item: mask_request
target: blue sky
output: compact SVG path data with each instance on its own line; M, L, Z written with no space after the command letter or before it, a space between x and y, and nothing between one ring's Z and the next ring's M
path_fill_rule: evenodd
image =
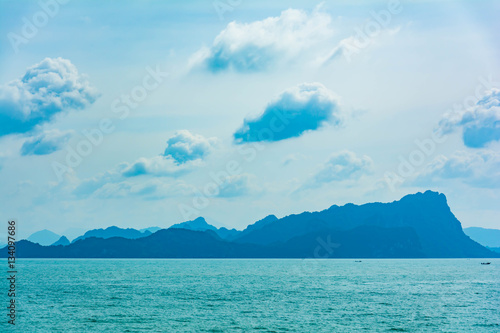
M272 213L278 216L324 209L334 204L397 200L405 194L430 189L445 193L451 207L464 226L499 228L500 206L500 56L498 2L432 1L285 1L188 1L96 2L47 0L40 2L0 1L0 219L18 218L23 235L46 228L62 234L69 229L88 229L113 225L138 228L169 225L202 216L217 226L241 228Z

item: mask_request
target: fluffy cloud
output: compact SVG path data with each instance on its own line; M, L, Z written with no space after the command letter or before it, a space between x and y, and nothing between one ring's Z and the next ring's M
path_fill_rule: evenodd
M175 133L173 137L169 138L167 142L167 147L162 156L158 156L151 158L141 158L129 165L125 162L126 167L120 173L125 177L133 177L143 175L149 175L161 177L166 176L174 177L179 176L189 171L194 167L198 166L207 155L213 150L214 146L217 142L217 138L206 138L200 135L193 134L186 130L182 130Z
M77 68L68 60L60 58L46 58L41 62L28 69L23 77L10 82L5 85L0 86L0 136L16 133L24 133L29 131L39 124L49 121L57 114L69 109L82 109L95 101L99 94L94 90L84 76L79 74Z
M164 156L171 158L178 164L183 164L189 161L203 159L213 148L217 141L216 138L206 138L200 135L193 134L186 130L182 130L175 133L176 134L167 141L167 147L164 152Z
M335 125L340 124L341 120L340 112L336 96L324 86L319 83L303 83L282 93L277 99L269 104L262 115L255 119L245 120L243 126L233 135L237 143L264 141L278 141L302 135L304 132L318 129L325 123L329 122Z
M157 156L152 158L141 158L129 165L124 164L128 166L120 173L126 178L144 175L149 175L159 177L175 177L186 173L199 163L198 162L184 163L180 165L173 159L161 156Z
M45 155L50 154L56 151L61 149L68 141L72 137L72 132L68 131L62 132L58 130L52 130L50 131L46 131L34 137L27 139L24 143L21 148L21 155Z
M458 151L450 157L440 156L432 162L419 174L413 182L416 185L427 186L445 180L459 180L474 187L491 188L496 188L500 187L500 153L492 150L478 150L473 152Z
M472 148L478 148L486 146L490 142L500 140L500 89L492 89L481 99L477 102L475 106L466 110L452 112L445 114L439 125L444 133L449 133L454 131L459 128L463 128L463 140L465 145Z
M277 17L270 17L263 20L250 23L243 23L231 22L215 39L212 46L201 50L195 54L191 60L192 66L202 66L212 72L218 72L232 70L240 72L250 72L264 70L282 61L296 57L299 53L314 45L325 41L331 36L333 31L330 27L331 18L328 14L320 12L318 8L309 14L301 10L291 9L285 10Z
M120 164L111 170L91 178L85 180L80 183L73 192L78 196L88 196L98 192L101 197L110 197L111 195L103 194L112 191L119 193L126 191L137 194L142 193L139 189L148 190L137 185L132 186L136 180L131 179L139 176L160 177L178 177L189 172L203 164L202 160L212 149L217 140L216 138L204 138L203 136L192 134L188 131L180 131L167 141L168 146L163 155L149 158L140 158L132 163L125 162ZM160 187L166 191L165 185ZM150 182L147 179L141 182Z

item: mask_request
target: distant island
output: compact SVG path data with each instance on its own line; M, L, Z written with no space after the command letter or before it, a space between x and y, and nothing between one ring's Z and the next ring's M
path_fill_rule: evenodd
M141 230L113 227L89 231L70 243L68 238L41 232L33 239L41 239L45 234L54 245L42 246L31 239L17 242L17 257L22 258L494 258L500 255L477 243L465 234L459 222L449 208L445 195L435 192L427 191L405 196L401 200L388 203L372 203L361 205L347 204L343 206L334 205L320 212L306 212L281 218L271 215L249 226L243 231L214 227L201 218L175 225L167 229L155 227ZM7 256L7 247L1 249L2 258Z

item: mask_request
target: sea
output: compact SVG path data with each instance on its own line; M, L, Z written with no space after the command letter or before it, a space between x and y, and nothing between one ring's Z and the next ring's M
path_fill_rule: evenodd
M500 259L412 259L408 260L326 259L283 260L279 259L82 259L18 259L16 278L16 312L15 325L7 324L9 299L4 299L1 332L288 332L500 332ZM7 297L8 281L4 279L2 294ZM482 265L487 260L491 265Z

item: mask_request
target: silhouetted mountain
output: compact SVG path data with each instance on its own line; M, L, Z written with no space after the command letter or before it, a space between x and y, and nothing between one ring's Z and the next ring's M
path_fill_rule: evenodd
M26 239L31 242L46 246L50 245L57 241L61 236L51 231L45 229L34 233Z
M115 226L112 226L105 229L95 229L88 231L83 235L75 239L72 243L74 243L80 240L92 237L100 238L105 239L115 237L120 237L128 239L135 239L145 237L151 235L151 233L148 229L143 232L132 228L123 229Z
M203 217L199 217L194 220L181 223L175 224L170 227L172 229L184 229L196 231L204 231L208 230L217 231L217 228L207 223L205 219Z
M224 227L222 227L216 230L217 235L223 239L228 240L230 240L236 237L241 231L239 231L233 228L234 229L228 229Z
M213 231L195 231L179 228L161 230L147 237L135 239L128 239L117 237L105 239L93 237L81 240L64 247L50 246L46 247L26 241L18 241L16 250L18 257L43 258L218 258L241 257L252 257L259 246L232 243L221 240ZM7 255L6 247L2 251L2 256Z
M307 212L296 215L291 215L268 224L258 229L235 238L235 242L265 245L277 242L285 242L295 237L325 230L347 230L362 226L371 226L385 228L412 228L418 237L423 256L428 257L487 257L491 255L490 251L473 241L463 233L460 223L452 213L443 194L429 191L405 196L401 200L390 203L373 203L362 205L347 204L341 207L335 205L324 211L311 213Z
M341 207L335 206L320 212L293 215L280 219L270 216L239 232L236 241L224 240L217 233L220 229L211 226L201 218L158 231L148 236L129 239L123 237L99 238L93 237L82 239L67 246L41 246L28 241L18 241L16 252L18 257L47 258L306 258L367 258L494 257L500 256L473 241L463 233L460 223L450 211L444 195L429 191L406 196L399 201L389 203L375 203L358 206L350 204ZM7 248L2 248L1 253L2 257L7 256ZM190 230L185 227L204 229L206 230Z
M463 229L464 233L468 236L473 240L484 246L489 247L500 247L500 230L496 229L488 229L477 227L471 227Z
M304 235L292 238L284 243L275 243L264 247L270 249L269 253L274 257L287 258L420 258L425 257L418 239L418 237L413 229L408 227L396 228L387 228L372 226L362 226L347 230L330 230L326 229L309 233Z
M199 217L194 220L172 225L170 228L175 229L183 229L197 231L205 231L209 230L215 232L220 238L225 239L230 239L235 237L239 232L235 229L228 229L223 227L219 229L207 223L203 217Z
M66 246L42 246L26 241L18 241L16 253L19 258L27 257L32 258L359 258L407 258L422 257L415 232L409 228L383 228L365 226L346 231L326 230L305 235L291 239L285 243L277 243L270 245L243 244L226 241L220 238L212 231L195 231L179 228L161 230L147 237L135 239L128 239L116 237L106 239L91 237ZM6 256L6 247L2 251L2 256Z
M61 238L59 240L52 244L52 246L57 246L59 245L66 246L70 244L70 242L65 236L61 236Z

